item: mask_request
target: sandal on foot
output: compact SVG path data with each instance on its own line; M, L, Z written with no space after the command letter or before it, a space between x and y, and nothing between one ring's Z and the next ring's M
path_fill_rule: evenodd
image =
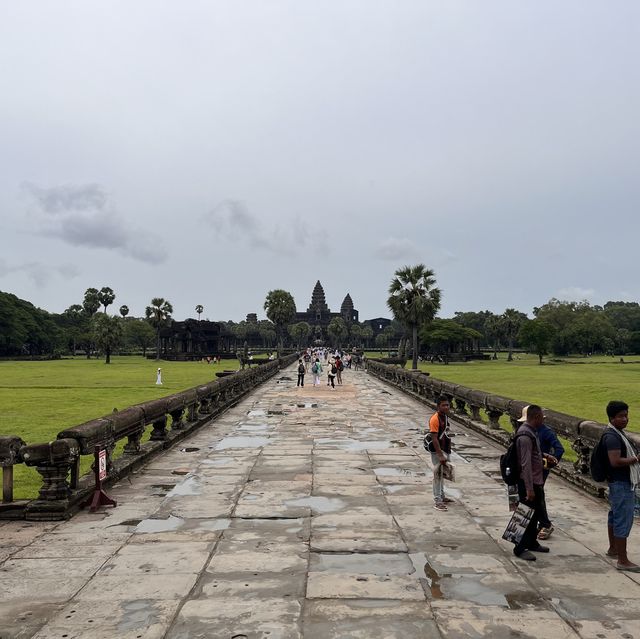
M553 526L546 528L541 528L539 532L538 533L537 538L541 540L545 540L549 539L554 530Z
M616 551L611 551L607 550L605 554L608 557L617 558L618 554Z

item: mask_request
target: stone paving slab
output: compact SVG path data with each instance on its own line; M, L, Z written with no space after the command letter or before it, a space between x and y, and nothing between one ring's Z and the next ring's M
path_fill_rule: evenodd
M603 554L606 544L606 505L551 477L547 486L548 504L557 529L550 541L551 553L530 564L517 560L501 535L509 518L505 489L496 479L500 449L454 423L457 481L446 489L455 502L447 513L433 510L430 458L421 447L421 432L432 411L362 372L344 371L345 384L333 391L325 386L295 388L293 372L285 371L219 418L110 490L120 506L97 514L81 513L66 523L0 522L0 638L91 639L300 638L527 638L640 639L640 576L620 573ZM640 559L640 537L636 526L629 541L631 556Z

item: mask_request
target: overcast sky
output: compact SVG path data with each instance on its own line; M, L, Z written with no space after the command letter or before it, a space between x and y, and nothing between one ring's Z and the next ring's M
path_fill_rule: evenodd
M19 1L0 3L0 288L56 313L81 300L86 287L111 286L117 294L115 308L126 303L137 316L155 295L170 299L178 319L194 315L194 305L204 304L204 318L238 320L261 310L267 291L278 287L292 292L299 310L307 309L316 279L321 279L332 311L349 291L362 319L390 315L385 306L388 283L399 266L421 262L434 269L443 294L442 316L461 310L520 308L527 313L553 296L602 303L610 299L640 300L638 244L640 223L640 3L635 0L484 0L160 1Z

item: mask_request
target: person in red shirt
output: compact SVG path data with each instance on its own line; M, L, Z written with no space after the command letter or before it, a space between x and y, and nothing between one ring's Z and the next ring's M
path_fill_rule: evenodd
M433 414L429 421L430 441L429 446L434 470L433 481L434 508L441 511L448 511L447 503L451 503L454 501L444 495L444 488L443 467L447 462L451 453L451 441L449 433L449 422L448 415L450 411L450 402L448 397L444 396L438 398L436 407L437 412Z

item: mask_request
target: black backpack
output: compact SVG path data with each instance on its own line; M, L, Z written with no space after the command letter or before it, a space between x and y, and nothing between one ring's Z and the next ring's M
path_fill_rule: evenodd
M604 432L598 442L593 448L590 459L590 473L595 482L605 482L609 476L611 467L608 456L608 452L603 441L606 431ZM621 437L616 432L616 436L620 439L621 449L621 454L624 449L624 456L626 456L626 447Z
M535 441L535 437L526 431L521 433L516 433L509 445L505 453L500 456L500 470L503 481L509 486L517 484L520 478L520 467L516 442L519 437L526 436Z

